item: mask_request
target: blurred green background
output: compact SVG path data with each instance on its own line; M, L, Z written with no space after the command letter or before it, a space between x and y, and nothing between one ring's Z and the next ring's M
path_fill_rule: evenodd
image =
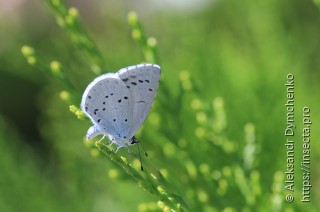
M67 5L78 9L82 26L99 48L103 56L102 73L115 71L127 66L144 62L143 45L133 40L127 18L128 11L136 11L146 35L154 37L157 41L156 62L162 67L162 76L158 95L150 114L138 136L150 156L146 160L159 169L175 192L184 200L192 211L319 211L320 190L319 175L320 147L319 143L320 85L320 12L316 2L295 0L245 1L228 0L222 1L197 0L177 1L87 1L66 1ZM0 211L162 211L168 209L159 207L158 198L146 192L117 165L101 155L95 148L89 148L82 142L89 125L89 121L82 121L69 111L69 104L61 100L59 94L63 88L57 79L28 64L21 53L21 46L30 44L48 64L54 59L62 64L68 79L76 89L74 105L79 106L82 93L87 85L95 76L92 71L92 61L75 45L65 29L59 27L47 2L57 2L61 1L0 0ZM286 204L285 196L288 192L284 188L286 165L286 154L284 130L286 126L286 76L289 72L295 75L295 122L296 126L295 147L295 202ZM302 155L302 109L305 105L311 108L312 129L311 136L311 203L301 203L302 173L299 166ZM126 149L116 154L126 155Z

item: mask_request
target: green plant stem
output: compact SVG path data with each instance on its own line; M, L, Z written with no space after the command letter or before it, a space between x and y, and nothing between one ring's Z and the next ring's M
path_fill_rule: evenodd
M159 171L154 168L150 163L147 163L145 167L144 173L155 176L154 181L149 181L146 179L136 170L130 165L120 158L114 151L110 150L107 146L103 144L97 143L96 145L98 149L113 161L119 165L130 175L137 181L138 185L148 192L156 196L168 206L172 209L176 211L189 211L188 207L178 195L172 194L169 190L170 185L168 183L164 178ZM159 186L163 189L159 190Z
M78 11L74 8L67 8L63 0L46 0L47 4L52 11L56 18L58 24L66 30L70 37L73 43L86 57L90 63L93 72L98 75L101 74L101 70L106 70L105 60L97 46L94 42L89 36L87 32L83 29L78 16Z

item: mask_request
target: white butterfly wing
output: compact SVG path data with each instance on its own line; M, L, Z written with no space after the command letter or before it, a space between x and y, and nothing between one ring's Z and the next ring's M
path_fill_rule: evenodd
M153 64L140 64L142 65L131 66L120 70L115 74L118 74L120 78L124 83L130 92L133 99L133 114L131 130L130 129L129 137L132 137L141 126L145 120L150 110L158 89L160 77L160 66Z
M90 139L98 134L111 135L111 138L118 140L130 139L127 136L129 135L132 123L133 107L134 99L123 81L119 79L117 74L109 73L96 78L94 81L89 84L84 93L82 98L81 107L82 111L90 118L94 125L94 126L89 129L87 136Z

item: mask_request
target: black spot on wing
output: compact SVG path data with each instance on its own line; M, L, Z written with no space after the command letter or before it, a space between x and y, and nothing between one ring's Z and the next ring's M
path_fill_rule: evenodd
M137 85L137 83L135 82L131 82L132 85Z

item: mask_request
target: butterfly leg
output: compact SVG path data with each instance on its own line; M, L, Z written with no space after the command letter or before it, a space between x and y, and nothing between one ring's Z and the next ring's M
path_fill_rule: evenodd
M115 139L111 137L109 137L109 142L111 143L108 144L108 148L110 148L112 144L116 143L115 142L114 143Z
M118 146L115 151L115 153L120 149L125 146L122 145L120 146Z
M97 142L101 142L106 136L107 135L103 135L103 137Z
M103 142L103 146L104 146L110 149L110 147L113 143L113 141L109 141L110 143L108 145L104 143ZM102 141L106 136L107 135L102 135L104 136L99 140L97 141L100 142L102 143Z

